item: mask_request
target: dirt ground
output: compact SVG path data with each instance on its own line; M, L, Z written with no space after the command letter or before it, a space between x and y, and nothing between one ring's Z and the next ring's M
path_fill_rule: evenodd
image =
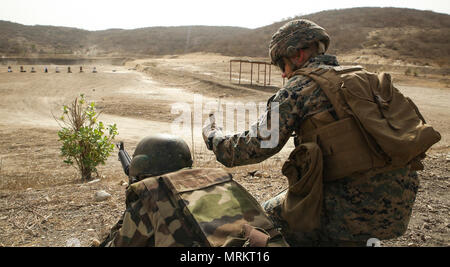
M170 112L174 103L187 103L190 107L200 95L204 103L210 101L222 104L241 102L265 103L283 83L278 71L272 68L271 85L264 88L264 75L262 67L259 79L255 72L250 86L249 66L243 66L242 84L238 86L238 77L235 71L230 84L229 57L212 54L191 54L182 56L169 56L131 61L122 66L96 65L98 73L89 72L94 66L83 66L86 73L77 73L78 66L72 66L73 73L67 73L65 67L60 66L61 73L54 73L55 66L49 66L49 73L43 73L44 66L34 66L38 73L30 73L31 66L24 66L28 73L19 73L19 66L13 66L15 72L7 74L7 66L0 66L0 163L0 246L68 246L74 239L79 240L81 246L90 246L95 239L102 240L123 212L127 178L123 173L116 150L104 166L100 166L98 180L88 183L81 182L75 169L64 164L59 154L60 145L57 134L59 127L54 118L61 115L62 104L68 104L81 93L96 103L98 110L102 112L101 120L106 123L116 123L119 131L118 141L124 141L127 150L131 155L140 139L153 133L172 133L173 122L180 114ZM382 242L383 246L450 246L450 197L448 193L450 188L450 91L447 76L430 75L415 77L393 72L393 76L400 90L412 98L419 107L427 121L440 131L443 139L431 149L425 161L425 170L420 173L421 183L408 230L402 237ZM281 174L281 167L293 145L291 141L280 153L260 164L228 169L240 183L250 191L258 201L268 200L286 187L287 181ZM204 147L200 133L197 128L193 139L190 132L176 132L187 141L194 153L194 167L224 167L215 161L214 155ZM102 189L113 195L109 200L101 202L94 201L94 193ZM233 65L236 71L240 65Z

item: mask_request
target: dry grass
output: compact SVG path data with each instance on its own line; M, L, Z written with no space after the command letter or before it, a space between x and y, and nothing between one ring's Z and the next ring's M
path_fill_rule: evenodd
M108 160L107 165L99 168L100 181L92 184L82 182L76 169L63 164L58 154L59 146L56 140L56 131L35 128L27 130L25 135L17 132L1 132L2 136L10 137L0 142L0 149L7 152L3 157L0 181L0 245L11 246L66 246L66 242L71 238L76 238L80 240L82 246L89 246L94 239L100 240L105 237L110 229L119 218L124 209L125 188L122 183L127 181L115 154ZM249 190L260 201L265 201L272 197L285 186L285 179L278 173L280 169L280 159L276 158L266 162L250 166L229 169L237 181ZM194 167L223 168L216 160L213 153L209 151L201 144L196 144ZM112 194L113 198L105 202L95 202L93 196L97 190L104 190ZM133 151L136 144L132 142L127 144L129 153ZM248 174L258 170L259 174L252 176ZM31 140L36 146L28 146Z
M102 240L124 211L125 187L121 185L126 179L115 156L112 156L106 168L101 169L102 180L92 184L82 183L76 176L76 170L64 166L54 167L57 160L57 149L53 146L53 153L48 153L48 159L40 157L29 160L43 168L24 168L28 163L19 161L14 164L21 174L15 178L10 170L12 159L8 157L9 166L6 171L7 175L3 175L4 164L2 168L2 187L0 191L0 244L6 246L65 246L70 237L79 239L82 246L90 246L94 239ZM409 229L405 235L394 240L384 241L382 245L397 246L448 246L450 238L450 226L446 215L450 210L448 192L450 185L448 164L445 163L447 152L434 152L425 160L426 171L421 173L421 183ZM229 169L235 180L244 186L260 202L266 201L287 187L287 182L280 172L282 164L285 159L282 153L260 164ZM213 168L222 166L216 162L213 154L197 143L194 167L204 167ZM112 199L104 202L95 202L93 196L97 190L104 190L112 194ZM43 142L52 143L52 138L49 132L36 129L33 134L41 136ZM128 148L131 152L136 144L129 144ZM16 140L16 145L27 142L22 140ZM51 171L55 176L49 179ZM18 151L25 151L23 147Z

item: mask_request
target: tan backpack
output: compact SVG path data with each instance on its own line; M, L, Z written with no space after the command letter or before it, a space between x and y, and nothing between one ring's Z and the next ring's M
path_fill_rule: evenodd
M383 73L379 75L365 71L361 66L346 67L340 66L329 69L311 68L298 69L293 75L305 75L314 80L322 89L334 107L339 120L305 133L306 142L313 141L319 144L324 154L324 174L326 180L332 180L344 177L355 173L376 169L380 172L389 169L397 168L412 164L415 169L424 169L419 160L424 158L427 150L441 139L440 134L427 124L412 100L402 94L398 89L394 87L389 74Z

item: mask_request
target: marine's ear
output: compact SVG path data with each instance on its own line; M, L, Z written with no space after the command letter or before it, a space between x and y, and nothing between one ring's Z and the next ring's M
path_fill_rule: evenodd
M300 67L303 63L305 59L306 55L305 56L305 51L302 49L300 49L292 58L291 56L291 61L298 67Z

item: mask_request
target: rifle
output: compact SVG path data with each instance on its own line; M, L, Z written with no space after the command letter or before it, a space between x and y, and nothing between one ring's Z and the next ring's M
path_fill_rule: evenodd
M117 142L116 146L119 150L118 156L119 158L119 162L120 160L124 171L127 176L129 176L129 167L131 162L131 158L128 153L124 148L124 143L122 142L118 143Z

